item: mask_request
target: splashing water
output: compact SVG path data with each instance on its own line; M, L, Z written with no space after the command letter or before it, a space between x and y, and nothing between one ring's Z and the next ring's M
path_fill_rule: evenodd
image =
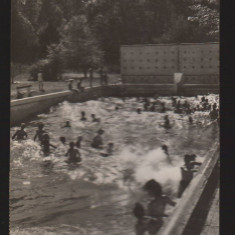
M141 102L137 102L135 98L130 98L123 100L116 98L105 98L95 101L90 101L83 103L72 103L64 102L51 108L50 112L41 114L33 121L27 124L26 130L30 139L23 142L11 141L11 190L10 194L11 214L11 234L125 234L133 234L133 228L135 221L131 211L134 203L143 197L141 188L149 179L154 179L161 184L165 193L174 199L176 195L181 178L180 167L183 163L183 156L187 153L193 153L197 155L197 161L203 162L204 156L215 141L215 133L208 117L208 112L195 112L192 116L196 123L192 126L188 126L188 116L173 113L171 109L171 101L169 97L159 97L160 101L166 103L167 113L145 112L141 114L136 114L136 108L144 106ZM67 142L74 141L80 135L84 136L80 150L83 160L81 166L70 166L65 163L65 154L68 148L59 144L59 136L66 136ZM51 144L58 146L47 158L42 156L40 145L32 140L36 131L38 122L43 122L50 136ZM90 148L92 138L101 127L104 131L103 140L106 147L109 142L114 142L114 152L112 156L105 158L100 156L100 151ZM168 115L173 127L169 130L165 130L161 125L166 114ZM199 103L200 97L187 98L190 104L195 105ZM171 162L161 148L166 143L169 147L169 155ZM218 102L218 96L212 95L207 97L211 103ZM91 122L91 117L93 113L102 120L97 123ZM88 119L84 122L80 121L81 111L85 111ZM72 128L61 128L68 119L71 123ZM17 128L13 127L10 134L13 134ZM119 110L114 110L118 104ZM218 142L218 130L216 134ZM182 102L186 99L182 97Z

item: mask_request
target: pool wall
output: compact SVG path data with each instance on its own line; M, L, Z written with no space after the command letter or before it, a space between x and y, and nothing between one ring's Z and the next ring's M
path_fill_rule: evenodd
M122 84L112 85L100 87L86 88L84 92L78 94L78 93L67 91L60 92L37 96L15 100L11 101L11 115L10 120L11 126L27 120L32 118L36 115L41 113L47 110L52 106L57 104L62 101L66 100L70 102L82 102L94 99L101 97L133 97L156 96L154 95L165 96L180 95L182 96L205 95L209 93L219 93L219 86L210 84L176 84L170 83L172 84Z

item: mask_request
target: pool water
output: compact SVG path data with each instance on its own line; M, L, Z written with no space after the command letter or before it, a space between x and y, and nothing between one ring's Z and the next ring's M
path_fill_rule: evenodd
M167 113L153 112L143 112L138 115L135 109L144 107L140 99L132 98L103 98L82 103L72 103L64 102L52 107L49 112L38 115L35 119L27 124L26 131L30 138L24 142L11 141L10 190L10 230L12 235L43 234L87 234L91 235L114 234L134 234L134 227L136 220L132 214L133 205L138 201L146 205L146 197L141 188L146 181L153 179L161 183L164 193L177 202L177 190L181 179L180 168L183 163L183 154L192 153L197 155L197 161L202 162L207 152L215 142L218 142L218 126L210 123L209 112L196 112L192 114L194 125L189 125L188 120L189 115L183 114L175 114L172 110L172 103L170 97L159 97L158 100L166 104ZM66 163L65 151L69 148L63 148L59 143L59 136L65 136L68 142L76 140L78 136L83 136L81 147L82 162L81 166L71 166ZM43 122L50 136L51 144L58 146L48 157L44 157L37 142L32 141L39 122ZM90 147L92 139L100 128L104 129L103 140L105 148L109 142L114 142L114 152L112 156L104 158L99 152L105 152ZM193 107L200 103L200 96L188 98L178 97L182 102L186 99ZM166 113L173 127L166 131L162 126ZM164 143L169 146L170 163L161 148ZM219 99L217 95L206 96L212 104ZM98 123L90 122L92 113L102 120ZM84 122L80 121L81 111L85 111L88 119ZM68 119L71 123L72 128L61 128ZM172 213L175 209L169 206L166 211L167 215ZM11 136L16 130L20 127L11 127ZM115 110L115 106L119 106L119 110Z

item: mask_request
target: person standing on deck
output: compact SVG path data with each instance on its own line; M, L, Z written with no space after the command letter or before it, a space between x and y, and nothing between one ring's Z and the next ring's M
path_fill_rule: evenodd
M90 87L94 86L93 85L93 68L89 68L88 70L89 76Z
M102 65L99 70L100 80L100 85L102 86L104 82L103 79L104 73L104 69Z
M39 91L44 91L43 86L43 79L42 70L39 70L38 76L36 77L38 77Z

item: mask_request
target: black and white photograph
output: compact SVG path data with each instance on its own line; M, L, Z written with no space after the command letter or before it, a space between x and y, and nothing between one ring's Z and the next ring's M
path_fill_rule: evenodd
M220 6L219 0L11 0L10 117L9 228L9 235L219 235L220 201Z

